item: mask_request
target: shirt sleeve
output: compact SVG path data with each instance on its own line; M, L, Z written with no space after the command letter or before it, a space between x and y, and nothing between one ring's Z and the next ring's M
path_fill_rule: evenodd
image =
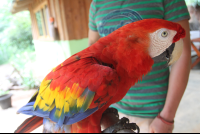
M96 5L96 4L95 0L93 0L90 6L89 15L89 28L94 31L97 31L97 27L95 21Z
M186 19L188 19L189 21L190 17L185 1L186 0L164 0L164 19L169 21L176 22Z

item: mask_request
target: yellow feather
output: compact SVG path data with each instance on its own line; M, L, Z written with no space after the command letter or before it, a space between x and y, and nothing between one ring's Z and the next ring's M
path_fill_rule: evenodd
M41 100L40 96L42 93L42 97L44 95L43 90L44 92L47 86L48 88L48 86L51 81L52 80L46 80L44 79L41 84L40 87L39 93L34 104L34 110L40 101Z
M34 110L35 109L39 102L41 100L40 95L38 95L35 102L33 108L34 106Z
M53 91L49 88L46 92L49 92L49 96L50 97L46 98L45 99L45 104L49 105L48 106L44 105L46 106L42 109L45 111L50 111L54 108L55 106L56 105L52 103L54 103L54 101L58 94L58 91L56 91L60 89L58 88L57 88L54 90ZM52 109L52 104L53 106L53 107ZM46 96L47 97L48 95Z
M40 98L37 105L35 105L37 103L34 104L34 108L36 108L36 106L40 107L39 106L39 104L40 104L42 100Z
M85 96L83 97L79 97L77 100L77 106L78 108L82 107L83 104L85 100Z
M51 86L48 86L45 91L45 93L44 91L41 95L46 102L50 97L51 92L50 87Z
M60 117L62 113L62 109L58 109L60 110L56 109L55 116L59 118Z
M65 100L64 99L64 91L63 91L59 93L58 94L55 99L56 107L57 108L61 109L62 108L63 108Z
M50 85L51 81L52 80L46 80L44 79L41 84L40 87L39 94L40 94Z
M59 109L63 108L65 101L66 100L60 99L59 102L58 106L56 103L56 108L60 108Z
M55 107L55 103L53 103L49 109L48 110L48 111L52 111Z
M67 102L65 102L64 108L64 112L65 114L69 112L69 103Z
M71 97L68 101L70 107L72 107L76 104L76 100Z
M55 115L56 117L60 117L61 113L62 113L62 109L60 103L61 103L61 99L59 97L59 93L55 99L56 110Z
M58 94L56 98L55 97L55 102L56 108L59 108L60 99Z
M60 117L62 113L63 108L64 106L65 100L60 98L60 95L57 95L57 98L55 99L56 103L56 108L60 110L56 110L55 116L56 115L58 117Z
M50 106L52 105L55 99L55 97L54 97L52 92L51 92L48 100L46 100L46 104Z
M49 85L44 92L39 95L44 99L42 99L42 103L41 101L39 105L38 103L39 108L41 109L45 108L43 109L47 109L45 107L47 106L44 104L50 105L52 104L47 104L48 101L50 97L50 91L51 93Z
M51 97L55 99L58 95L60 93L58 92L60 88L58 87L57 86L55 90L51 90Z
M42 110L44 111L48 111L50 108L50 106L46 106L46 102L45 105Z
M51 90L50 87L51 86L49 86L46 91L45 91L43 96L42 97L44 98L45 102L45 106L43 108L44 111L48 111L46 110L50 111L49 108L50 110L50 105L51 107L55 99L58 95L58 92L59 88L54 89L56 90ZM46 106L47 103L48 106Z
M70 99L71 95L70 88L68 87L66 87L65 100L66 101L68 101Z
M42 109L47 105L45 105L45 101L41 99L39 103L38 102L38 106L41 110Z

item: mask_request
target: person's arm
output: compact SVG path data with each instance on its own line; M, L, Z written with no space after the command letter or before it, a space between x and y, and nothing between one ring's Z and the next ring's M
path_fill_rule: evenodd
M178 22L186 31L186 37L183 39L184 45L182 54L179 60L173 65L170 73L169 82L168 92L165 105L161 113L160 114L161 117L170 122L174 120L176 112L183 95L187 85L190 71L191 65L191 47L190 40L189 25L188 20L183 20ZM167 132L171 133L173 129L174 126L172 125L168 125L163 123L160 119L156 118L155 118L150 127L150 132L154 133L154 132L158 133L156 132L163 133L161 132L167 133Z
M100 36L98 32L96 31L92 31L94 30L89 29L88 38L88 42L89 46L90 46L96 42L96 41L100 39Z

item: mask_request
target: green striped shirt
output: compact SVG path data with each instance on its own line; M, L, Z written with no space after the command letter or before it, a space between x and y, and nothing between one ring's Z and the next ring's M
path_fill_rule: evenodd
M109 34L115 30L129 23L143 19L154 18L158 18L167 20L175 22L186 19L190 19L189 14L184 0L93 0L90 8L89 21L89 25L90 29L94 31L98 31L101 37L103 37ZM163 109L165 102L168 88L169 72L169 68L166 68L167 64L166 62L156 62L156 60L150 73L143 77L142 81L139 81L136 85L132 87L123 99L119 102L113 105L112 106L118 109L122 113L134 116L148 118L153 118Z

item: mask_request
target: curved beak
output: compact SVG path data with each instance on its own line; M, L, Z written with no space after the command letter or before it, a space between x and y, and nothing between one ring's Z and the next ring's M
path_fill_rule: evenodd
M181 39L175 43L175 46L173 52L172 51L170 62L169 61L168 65L172 65L174 63L180 58L183 50L183 39Z
M174 43L167 48L163 53L158 56L153 58L154 61L166 61L168 62L168 66L169 66L176 62L180 57L182 53L183 49L183 39L180 39L180 40L175 43Z

